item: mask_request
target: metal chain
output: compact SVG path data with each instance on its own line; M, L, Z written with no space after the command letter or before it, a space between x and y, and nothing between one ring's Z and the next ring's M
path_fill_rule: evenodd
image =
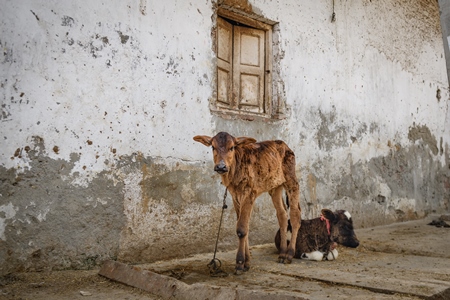
M210 270L210 276L217 277L224 277L229 275L221 269L221 262L220 260L216 258L217 248L220 233L223 216L224 211L227 207L226 201L227 193L227 187L223 198L223 203L221 215L220 220L219 227L216 240L214 254L213 258L209 264L207 265Z

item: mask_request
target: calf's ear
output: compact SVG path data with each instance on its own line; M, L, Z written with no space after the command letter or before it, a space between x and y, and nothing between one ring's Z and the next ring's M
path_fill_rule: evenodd
M248 137L240 137L236 138L236 145L245 145L249 144L256 143L256 139Z
M211 146L212 140L212 138L208 136L202 135L198 135L192 138L194 139L194 140L203 144L208 147Z
M335 220L335 215L331 210L327 209L322 209L321 214L327 219L332 222Z

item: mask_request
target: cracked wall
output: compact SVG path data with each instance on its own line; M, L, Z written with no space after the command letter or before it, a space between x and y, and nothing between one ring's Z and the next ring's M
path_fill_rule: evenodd
M7 1L0 12L0 45L3 51L0 61L1 112L0 117L0 275L20 271L76 268L89 269L109 258L136 263L213 251L222 204L224 189L212 168L211 150L193 141L192 136L227 131L236 136L252 136L258 140L284 139L296 154L297 172L300 181L303 218L317 217L322 208L350 210L358 228L424 217L429 214L448 212L450 199L450 131L449 92L439 20L437 1L349 1L335 2L336 21L331 22L332 2L323 0L305 3L298 1L224 1L227 5L277 21L274 51L277 60L276 81L286 117L282 120L245 120L216 116L209 110L213 95L216 62L213 43L214 11L223 1L154 1L86 3L31 1ZM249 238L251 244L272 242L278 227L271 200L262 195L254 207ZM223 250L236 248L235 214L228 196L219 246Z

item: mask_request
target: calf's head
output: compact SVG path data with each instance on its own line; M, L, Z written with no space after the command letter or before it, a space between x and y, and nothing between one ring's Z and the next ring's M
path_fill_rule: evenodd
M203 144L208 147L211 146L213 151L214 170L220 174L224 174L229 172L231 166L234 165L235 159L235 151L240 150L238 148L251 143L255 143L257 141L255 139L247 137L240 137L236 138L225 132L219 132L216 136L212 137L207 136L203 135L198 135L193 138L194 140Z
M351 216L349 212L345 210L337 210L335 213L328 209L322 209L322 216L330 222L330 239L335 242L344 246L349 247L355 248L359 246L359 242L357 238L353 228L353 224Z

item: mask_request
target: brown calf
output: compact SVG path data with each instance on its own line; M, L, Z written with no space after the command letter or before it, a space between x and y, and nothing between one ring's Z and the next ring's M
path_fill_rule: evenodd
M237 216L237 224L236 229L239 240L239 245L236 257L236 274L240 274L250 268L250 255L248 242L249 222L254 203L257 197L264 192L268 192L272 198L280 228L285 229L280 232L279 262L290 263L295 253L296 238L301 222L301 211L299 203L299 186L295 172L295 154L282 140L266 141L257 143L255 139L247 137L234 137L224 131L213 137L205 136L195 136L194 140L208 146L212 146L214 165L214 170L220 174L222 181L232 196L234 206ZM282 199L283 188L289 196L290 215L292 230L291 242L288 247L287 238L287 232L288 222L287 209Z

